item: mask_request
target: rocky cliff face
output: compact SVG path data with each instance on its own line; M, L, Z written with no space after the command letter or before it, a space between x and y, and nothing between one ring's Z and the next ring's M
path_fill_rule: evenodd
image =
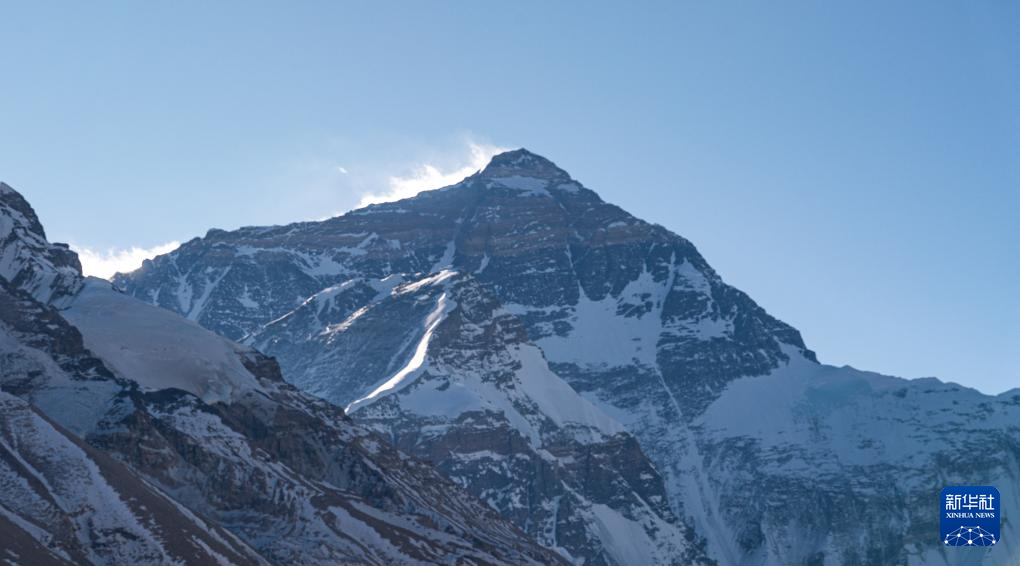
M64 244L48 242L43 228L34 211L25 199L10 186L0 182L0 268L0 277L45 303L72 295L79 289L82 283L81 267L77 256Z
M24 199L7 187L0 211L8 235L0 255L12 259L0 282L0 478L8 492L0 496L0 529L13 536L0 539L0 551L41 562L165 563L177 560L189 563L430 564L463 562L485 564L557 563L561 560L426 464L400 452L367 429L353 424L338 407L302 393L284 382L274 361L172 314L121 294L104 281L83 279L47 254L54 250Z
M549 161L522 149L497 156L486 169L456 185L398 202L371 206L326 221L208 233L116 280L127 292L278 357L291 382L316 395L350 406L352 415L425 458L564 556L627 563L625 540L676 541L679 532L693 558L704 540L709 557L728 564L796 564L1009 563L1016 552L1005 546L970 555L944 553L937 538L935 502L942 485L995 484L1009 501L1017 499L1019 417L1014 395L991 397L934 381L910 381L819 365L797 331L768 314L747 295L723 282L688 240L606 203ZM994 439L993 449L976 458L962 448L975 436ZM643 563L661 562L670 552L639 556ZM1009 522L1002 540L1020 535ZM626 521L605 518L604 505ZM612 533L645 533L614 540Z
M539 350L529 339L521 321L503 309L472 276L445 270L413 282L397 278L344 285L322 294L263 330L256 342L261 348L293 338L292 332L320 314L336 322L321 326L301 343L318 352L306 358L330 377L302 384L349 408L359 421L390 437L400 448L434 463L441 471L525 529L540 542L584 564L691 563L704 559L689 527L676 519L667 503L663 482L634 439L620 424L580 396L551 370ZM353 309L351 296L364 297L369 287L375 297ZM371 347L373 355L352 359L349 352Z

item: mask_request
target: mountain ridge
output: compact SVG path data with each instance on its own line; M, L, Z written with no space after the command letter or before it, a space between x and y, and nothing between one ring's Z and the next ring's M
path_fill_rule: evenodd
M665 490L661 496L688 539L690 551L727 564L935 564L1008 563L1010 548L968 557L944 554L938 539L934 502L941 487L950 483L998 485L1005 501L1018 500L1013 470L1020 468L1020 419L1015 398L984 396L943 382L910 381L819 364L796 329L771 316L744 293L726 284L688 240L609 204L546 159L518 150L494 157L491 165L453 185L394 202L377 204L324 221L219 233L210 240L197 239L117 280L130 294L186 315L218 333L239 337L278 358L290 378L301 388L345 406L369 396L372 401L351 406L353 415L406 449L436 462L445 473L527 528L549 548L562 539L538 528L558 495L518 508L510 494L538 492L535 473L509 465L518 456L544 449L541 434L509 451L478 454L479 447L494 445L515 411L501 405L510 393L489 392L480 403L465 394L487 384L525 384L540 374L547 383L565 383L581 399L568 402L576 409L588 403L634 436ZM661 563L662 559L634 553L608 533L628 531L594 512L603 496L627 517L627 494L642 494L637 480L628 488L609 480L572 515L599 539L573 537L571 545L588 553L603 541L616 549L593 554L610 562ZM441 275L477 285L483 301L452 299L470 324L456 323L429 282ZM887 529L850 519L841 509L883 509L889 505L898 510ZM989 439L996 452L972 463L958 454L974 434ZM567 488L575 452L567 449L554 458ZM534 347L542 355L538 366L513 362L513 352ZM512 321L523 330L516 339L493 338ZM508 358L494 366L476 353L491 351ZM626 470L611 462L605 470L626 477ZM553 418L553 411L539 408L536 419ZM442 312L434 328L427 317Z
M0 483L8 488L0 497L0 527L32 539L16 549L0 538L0 551L29 552L42 560L98 563L315 563L416 564L467 561L486 564L561 563L560 557L542 547L424 463L394 449L380 437L351 422L339 408L300 392L285 382L275 361L251 349L237 345L165 310L152 308L113 289L109 282L83 278L76 264L58 262L66 248L48 242L28 202L7 186L0 195L0 375L1 431L9 434L0 456ZM39 504L27 507L25 492L10 488L50 476L54 490L37 490ZM38 460L32 467L10 463ZM124 502L111 493L130 494ZM58 447L67 458L52 457Z

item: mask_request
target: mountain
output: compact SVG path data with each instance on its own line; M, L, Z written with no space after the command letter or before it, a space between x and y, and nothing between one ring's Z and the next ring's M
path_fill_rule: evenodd
M262 323L274 322L246 340L260 350L272 351L286 367L289 379L301 388L343 406L404 450L427 460L542 543L570 559L588 564L687 563L703 560L701 542L669 506L663 479L624 426L582 397L550 368L540 349L528 337L524 319L506 310L488 287L484 271L459 269L457 227L465 224L464 211L448 205L448 198L479 210L478 193L452 190L409 219L387 215L388 208L370 209L350 225L337 218L332 226L301 225L315 236L290 231L293 227L245 230L241 241L190 243L178 254L157 259L179 275L149 295L155 302L236 338ZM293 296L294 288L316 289L310 297ZM278 297L290 302L284 308L271 302ZM398 233L385 232L396 217ZM248 233L260 241L248 245ZM251 308L268 301L268 309Z
M314 359L318 391L333 390L328 399L345 404L359 422L387 435L401 449L425 459L526 530L540 542L586 564L688 564L701 559L700 548L689 548L692 530L679 522L668 507L661 477L623 426L586 400L549 369L540 349L528 340L521 320L503 310L475 279L445 269L432 276L402 283L397 278L344 285L321 294L272 326L283 335L266 333L258 347L290 338L294 326L308 330L306 318L330 319L303 342L321 352ZM372 288L373 300L354 309L343 307ZM371 350L371 356L350 359L349 352Z
M47 240L44 229L34 211L22 195L5 183L0 182L0 237L0 277L15 287L24 290L44 303L73 295L82 285L81 266L76 254L63 244L52 244Z
M166 310L147 305L115 290L107 281L82 277L76 258L66 247L48 242L34 213L22 196L4 184L0 200L0 416L0 557L21 563L358 564L552 564L561 560L426 464L400 452L366 428L352 423L340 408L299 391L283 380L276 363L253 349L236 344Z
M523 149L497 155L485 169L454 185L397 202L369 206L326 221L211 231L115 280L127 293L275 356L296 387L348 408L350 415L412 454L425 458L538 539L578 563L645 564L710 559L726 564L1008 564L1015 558L1020 527L1006 519L1001 546L967 554L946 552L938 538L937 500L942 487L953 484L998 486L1007 510L1020 503L1020 392L993 396L930 379L913 381L819 364L796 330L767 313L746 294L726 284L688 240L605 202L548 160Z

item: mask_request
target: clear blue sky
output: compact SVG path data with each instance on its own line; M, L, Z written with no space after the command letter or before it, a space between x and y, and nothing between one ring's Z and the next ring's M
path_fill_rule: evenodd
M366 192L384 192L391 176L413 177L424 163L448 173L469 163L468 143L533 149L558 163L606 199L690 238L724 277L801 331L822 360L909 377L936 376L996 393L1020 385L1020 291L1020 4L1009 2L698 2L646 4L427 2L377 3L243 2L5 3L0 9L0 178L23 191L39 211L53 238L95 249L149 247L202 234L208 229L319 218L356 206Z

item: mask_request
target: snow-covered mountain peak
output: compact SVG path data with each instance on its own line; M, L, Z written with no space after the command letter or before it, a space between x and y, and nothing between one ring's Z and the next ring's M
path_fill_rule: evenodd
M567 172L559 168L550 160L523 148L508 151L495 155L487 166L482 171L483 175L497 176L508 171L520 173L525 171L568 176Z
M45 232L35 212L21 194L5 183L0 182L0 216L3 220L0 226L4 230L0 235L4 235L5 241L9 239L10 232L16 227L37 238L46 239Z
M797 331L724 282L690 241L602 200L548 160L522 149L497 155L486 169L448 188L366 208L322 222L237 230L194 240L117 281L129 294L175 311L220 334L241 338L277 359L293 384L351 410L351 417L383 433L402 448L428 461L575 564L691 564L706 554L724 564L964 564L942 557L937 539L926 542L936 516L928 502L935 485L998 485L1005 501L1018 500L1014 471L1020 458L1017 391L993 399L934 381L909 381L819 364ZM886 506L891 492L901 513L892 524L863 524L839 510ZM956 448L978 437L991 441L994 455L977 462Z
M14 286L29 293L42 302L55 302L73 294L82 286L81 266L77 255L64 244L48 242L43 228L35 212L24 197L10 186L0 182L0 276Z
M581 189L580 185L573 181L568 173L546 158L522 148L496 155L484 169L478 174L478 178L489 183L527 192L543 192L548 188L561 188L572 192Z

